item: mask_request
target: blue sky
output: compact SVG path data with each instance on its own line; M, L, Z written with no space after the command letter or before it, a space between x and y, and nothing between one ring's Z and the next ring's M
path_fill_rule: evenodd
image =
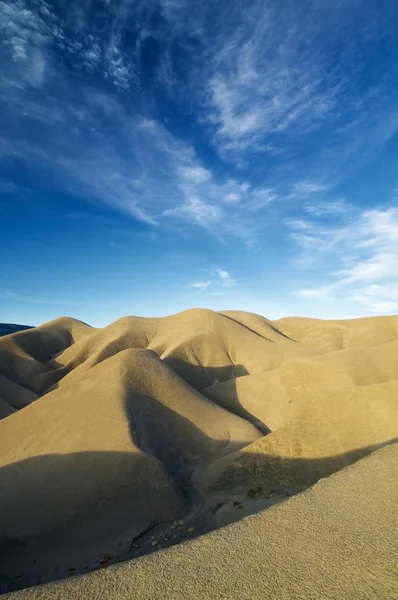
M207 2L203 0L36 0L0 1L0 321L38 324L66 313L100 327L123 315L160 316L196 306L253 311L273 319L288 315L339 318L398 313L398 6L395 0L268 0Z

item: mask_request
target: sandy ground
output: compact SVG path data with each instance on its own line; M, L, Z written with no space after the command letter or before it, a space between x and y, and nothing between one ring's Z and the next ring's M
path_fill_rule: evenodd
M100 330L67 317L0 338L0 587L4 591L59 580L148 555L203 535L201 540L213 539L209 532L253 513L274 514L308 495L318 481L337 472L377 451L398 439L398 317L376 317L346 321L288 318L273 322L254 314L232 311L221 313L196 308L166 318L148 319L127 316ZM281 535L280 543L289 555L290 537L303 529L299 526ZM391 464L387 450L375 454Z
M398 597L398 547L397 524L398 488L397 480L398 448L396 444L380 450L368 457L321 481L312 488L270 509L194 540L137 560L58 583L41 586L5 596L11 600L106 599L135 599L140 600L201 598L205 599L236 598L251 600L264 598L338 600L392 600Z

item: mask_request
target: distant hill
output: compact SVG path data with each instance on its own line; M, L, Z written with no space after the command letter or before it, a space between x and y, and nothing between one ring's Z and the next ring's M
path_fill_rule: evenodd
M15 324L1 323L0 324L0 336L2 336L17 332L23 330L29 329L33 327L31 326Z

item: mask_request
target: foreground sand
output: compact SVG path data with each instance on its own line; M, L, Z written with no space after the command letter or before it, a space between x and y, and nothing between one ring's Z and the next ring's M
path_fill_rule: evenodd
M15 600L102 599L123 599L152 600L159 598L176 599L205 599L234 598L251 600L269 598L304 600L391 600L398 597L398 580L396 567L398 563L397 515L398 491L396 472L398 461L398 444L378 451L336 474L322 480L312 488L270 509L192 541L137 560L62 582L27 590L6 596Z
M260 555L266 569L276 569L274 563L300 552L303 574L312 582L310 552L302 550L303 530L326 509L324 487L329 485L336 522L342 519L347 527L363 527L362 536L372 536L391 503L395 484L392 474L392 449L377 450L394 442L398 434L398 317L378 317L348 321L326 321L290 318L273 322L254 314L231 311L220 313L198 309L159 319L126 317L100 330L67 317L0 339L0 588L5 591L49 582L135 558L207 534L192 543L132 564L150 566L163 556L179 556L176 565L185 563L185 548L207 553L207 542L224 553L239 549L239 538L254 520L244 521L210 536L209 531L260 511L270 531L279 531L278 549L269 554L269 532L252 534L252 555L246 547L240 551L256 585ZM360 478L363 486L375 486L375 466L366 480L365 465L375 464L365 460L350 468L312 488L313 484L376 451L371 460L380 462L376 486L360 504L351 499L351 478ZM314 534L330 549L332 573L342 559L333 557L338 534L322 521L313 524ZM279 597L289 589L289 575L281 571L270 588ZM346 521L343 505L335 499L342 494L359 509ZM291 526L273 515L292 509ZM231 587L224 596L222 582L211 597L235 597ZM388 583L389 557L384 571L374 572ZM368 521L369 498L376 502ZM360 583L354 578L351 591Z

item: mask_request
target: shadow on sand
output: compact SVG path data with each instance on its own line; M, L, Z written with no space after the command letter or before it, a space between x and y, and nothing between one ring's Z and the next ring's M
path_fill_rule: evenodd
M191 421L149 396L140 396L127 390L125 396L125 412L133 443L142 452L82 452L66 454L46 454L10 464L0 469L0 590L26 587L89 571L184 541L215 527L213 497L207 497L193 487L191 475L196 468L205 467L225 454L229 439L212 439ZM287 483L298 491L358 460L382 446L396 442L394 438L383 443L324 458L289 459L258 454L247 462L243 459L236 470L220 479L220 486L227 490L246 486L247 499L252 500L254 482L259 496L272 486L282 490ZM217 382L228 381L247 374L244 365L229 365L221 367L197 367L179 359L168 358L165 362L197 392ZM228 410L258 426L253 417L240 403L235 389L229 400ZM15 372L12 357L6 356L3 363L6 376L15 375L17 383L23 378L20 372ZM25 364L25 374L36 366ZM262 434L269 431L265 424L261 424ZM286 498L281 491L280 500Z
M133 453L103 452L83 452L64 455L45 455L18 462L0 469L0 508L2 519L0 534L0 590L4 592L64 578L68 576L87 572L182 542L213 529L216 525L211 516L218 507L213 507L211 497L200 506L188 506L178 503L179 490L176 490L176 510L169 492L160 488L156 481L147 484L148 466L143 458ZM278 494L278 483L275 475L280 469L282 489L285 476L294 474L297 481L303 473L312 473L313 482L330 474L384 446L398 441L394 439L381 444L366 447L347 453L322 459L285 459L257 456L256 472L245 474L248 501L252 501L252 481L263 482L265 494L271 485ZM95 491L85 488L84 481L89 478L97 482ZM278 501L287 499L284 492L280 490ZM273 473L271 480L267 476L268 470ZM264 508L260 501L259 509Z

